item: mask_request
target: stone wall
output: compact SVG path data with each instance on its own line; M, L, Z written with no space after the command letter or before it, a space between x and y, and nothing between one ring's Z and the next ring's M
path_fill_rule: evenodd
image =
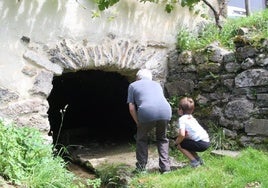
M190 51L185 51L179 54L175 51L171 52L169 56L168 67L168 74L166 86L169 96L181 96L186 95L194 98L197 106L194 114L202 123L204 127L209 128L212 124L217 126L223 128L224 134L228 139L244 146L267 143L268 129L268 39L262 39L256 46L248 45L252 43L244 36L238 36L235 44L236 50L227 50L223 48L216 42L201 50L192 52Z
M235 51L223 49L216 43L212 44L205 49L194 52L186 51L180 54L173 50L176 42L176 35L179 28L186 26L190 29L197 28L204 22L199 16L191 14L187 8L177 7L175 11L170 14L165 13L161 5L149 3L144 4L133 0L123 0L107 11L98 19L92 18L91 11L95 6L91 1L82 1L82 5L74 1L59 1L55 2L26 0L20 1L2 0L0 4L0 34L5 37L0 37L0 65L1 69L0 84L0 118L10 118L20 125L25 125L48 131L49 126L47 111L49 107L47 100L52 88L52 78L66 72L75 72L81 70L100 70L117 72L127 77L130 82L134 80L136 71L141 67L145 67L153 71L155 79L164 84L170 97L177 95L192 95L197 103L195 114L207 128L211 123L223 128L227 137L245 146L255 143L263 143L267 140L268 110L268 40L263 40L256 46L251 46L246 43L237 42ZM176 116L176 109L173 114Z
M5 37L0 37L0 118L11 119L20 125L26 125L48 131L49 125L47 115L48 105L47 98L51 91L53 77L60 75L65 72L73 72L94 69L117 72L128 77L130 81L134 80L136 70L142 67L150 68L161 83L165 82L167 70L166 65L166 56L169 49L174 47L178 28L184 26L195 28L204 21L201 17L190 12L188 8L178 6L172 13L168 14L162 5L148 2L143 4L135 0L123 0L102 13L100 17L96 18L92 17L92 13L96 8L96 4L91 1L85 1L61 0L57 1L33 0L14 1L2 0L0 4L0 35Z

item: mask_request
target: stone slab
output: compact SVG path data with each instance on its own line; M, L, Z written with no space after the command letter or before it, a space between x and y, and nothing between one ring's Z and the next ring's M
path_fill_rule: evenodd
M211 151L212 154L221 156L225 156L234 157L234 158L238 156L239 156L240 152L238 151L224 150L215 150Z
M252 119L250 124L246 125L245 127L245 131L248 135L251 134L257 134L264 135L268 136L268 119Z

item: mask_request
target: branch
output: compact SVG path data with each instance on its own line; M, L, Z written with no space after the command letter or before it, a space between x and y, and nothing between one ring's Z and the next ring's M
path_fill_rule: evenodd
M215 19L215 21L217 26L221 31L222 27L219 22L220 18L220 15L210 3L206 0L201 0L213 11Z

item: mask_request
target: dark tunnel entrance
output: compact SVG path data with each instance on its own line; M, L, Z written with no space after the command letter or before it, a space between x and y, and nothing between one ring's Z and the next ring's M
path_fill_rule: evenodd
M108 72L97 70L89 70L85 71L80 71L73 73L65 73L60 76L53 77L53 88L47 100L49 104L48 116L51 129L50 134L52 134L54 145L61 144L65 146L75 144L85 145L91 142L106 142L110 141L115 142L129 142L134 141L134 135L136 131L136 126L129 113L126 101L129 82L127 78L116 72ZM65 112L61 114L61 112L65 107Z

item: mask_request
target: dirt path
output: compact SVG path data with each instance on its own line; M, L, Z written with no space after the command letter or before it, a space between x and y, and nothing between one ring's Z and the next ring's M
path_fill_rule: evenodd
M106 144L102 144L90 145L82 147L75 148L72 152L72 156L74 156L77 161L82 161L82 163L89 161L96 170L99 165L105 164L126 164L131 168L135 169L136 158L135 149L135 145L127 143L120 143L112 144L114 143ZM150 143L149 148L149 155L148 162L147 166L148 170L158 170L158 154L156 145ZM170 157L171 165L172 168L182 168L185 164L175 160L174 158ZM78 167L71 169L74 173L83 173L87 173L82 167L80 172Z

